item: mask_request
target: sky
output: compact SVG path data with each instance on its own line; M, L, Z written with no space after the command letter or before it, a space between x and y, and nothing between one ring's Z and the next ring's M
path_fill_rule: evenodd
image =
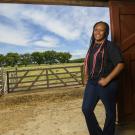
M104 7L94 7L72 6L67 6L45 5L36 5L28 4L30 5L22 4L0 4L0 53L5 55L9 52L16 52L20 54L31 53L36 51L41 52L49 50L53 50L59 52L68 52L72 55L72 59L81 58L85 57L89 44L93 26L97 21L104 21L110 24L109 9Z

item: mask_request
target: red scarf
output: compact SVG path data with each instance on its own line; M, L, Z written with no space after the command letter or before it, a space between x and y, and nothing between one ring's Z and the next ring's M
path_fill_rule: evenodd
M95 52L93 60L92 69L91 73L92 77L93 77L95 69L97 57L99 52L100 52L102 47L104 43L104 41L103 41L97 51ZM85 70L84 68L85 72L84 73L86 77L88 74L88 64L90 52L90 49L89 49L86 55L84 62ZM103 49L102 56L102 60L101 67L99 73L99 75L102 70L103 64L104 51L104 47ZM95 44L94 45L95 47Z

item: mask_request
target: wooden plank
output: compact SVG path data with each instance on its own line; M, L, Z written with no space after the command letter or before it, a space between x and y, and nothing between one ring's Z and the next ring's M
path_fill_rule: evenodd
M66 86L66 83L56 74L51 70L53 69L49 69L50 73L51 71L53 75L54 73L54 76L58 79Z
M74 76L68 71L66 67L64 68L67 73L80 84L80 81L77 80L75 76Z
M99 0L1 0L0 2L3 3L18 3L22 4L20 3L25 4L39 4L54 5L69 5L84 6L95 6L106 7L108 6L108 2L107 1L109 0L101 0L103 1Z
M14 87L15 89L18 85L28 73L28 72L27 70L21 79L20 77L20 79L16 84Z
M23 70L25 69L20 69L16 70L19 72L28 71L35 71L40 70L53 69L59 69L64 68L66 66L60 66L62 67L55 67L45 68L41 68L27 69ZM67 66L66 67L67 68L77 68L78 66L78 68L82 66L84 64L77 66ZM11 72L17 72L13 70L11 70L7 71L10 73Z
M30 85L24 86L19 86L14 89L14 87L12 88L13 87L9 87L13 90L15 90L19 88L23 88L21 89L26 88L31 89L33 87L38 86L36 87L40 86L44 86L48 88L46 83L42 83L44 84L36 84L31 86L30 84L31 87L28 86ZM50 83L49 85L49 89L52 85L56 85L61 84L63 86L61 82L56 82L58 83ZM78 83L75 81L68 81L67 84L68 87L70 83L71 86L70 82L71 83L77 83L76 85L78 85ZM79 85L80 85L81 84L79 84Z
M19 82L22 84L28 83L32 83L34 81L22 81L24 82ZM63 77L60 79L74 79L71 77ZM37 82L44 82L48 80L46 79L42 80L38 80ZM11 83L10 81L9 85L12 84L10 85L15 84L17 83L13 82ZM80 76L75 77L81 79L81 76ZM56 79L49 79L50 81L53 80L58 80ZM18 83L18 84L19 84L20 83Z
M41 74L46 70L42 70L42 72L38 75L37 76L37 77L32 83L29 88L30 90L31 88L39 78L41 76L39 75L43 75Z
M39 89L37 90L42 89L49 89L46 87L34 87L30 89L32 90L36 90ZM25 91L29 89L22 89L21 87L21 90L19 89L15 89L15 91L21 91ZM53 86L51 87L48 88L55 88L64 87L66 86ZM68 85L69 87L72 86L82 86L78 84L74 84L72 85Z
M47 88L49 88L49 81L48 70L46 68L46 72L47 84Z
M23 76L11 77L10 78L10 79L23 78L24 76L23 74ZM28 78L26 77L36 77L38 75L28 75L24 77ZM61 74L61 75L65 74L69 74L66 72L62 73L55 73L59 75ZM82 73L79 71L75 71L73 72L69 72L72 73ZM42 74L41 76L47 76L46 74ZM53 74L52 74L48 73L48 75L55 75Z
M15 88L18 89L20 88L21 89L25 88L32 89L32 87L44 86L44 87L48 85L44 83L45 84L32 85L30 88L28 84L28 86L19 86ZM49 84L50 88L49 86L50 89L51 85L56 85L60 84L61 86L65 86L61 84L63 83L51 83ZM71 86L73 85L69 84L69 83L73 83L77 81L69 81L67 87L68 86L70 85ZM11 86L11 89L14 89L14 87L12 88ZM78 85L77 83L76 85Z
M9 89L9 72L8 71L6 72L7 76L7 88L8 94L10 92Z
M82 83L84 86L84 66L82 64L81 71L81 75Z
M115 42L120 44L121 43L120 40L121 42L120 35L120 24L119 23L120 17L119 13L120 15L120 10L118 6L115 6L118 4L114 2L116 1L110 1L109 5L110 15L111 29L111 33L112 37L111 35L112 41L116 41Z

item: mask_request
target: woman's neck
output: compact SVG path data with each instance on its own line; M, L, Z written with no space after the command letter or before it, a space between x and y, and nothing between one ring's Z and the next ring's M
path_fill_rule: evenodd
M95 40L95 44L101 45L104 41L104 40L99 41Z

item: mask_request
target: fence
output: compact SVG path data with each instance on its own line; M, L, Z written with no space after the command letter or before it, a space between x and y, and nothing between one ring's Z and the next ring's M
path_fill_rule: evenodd
M47 68L34 69L24 70L18 70L16 67L16 70L12 71L7 71L7 86L8 92L24 90L39 89L51 88L56 87L61 87L77 85L83 85L83 65L79 65L81 66L69 66L65 67Z
M3 95L7 93L7 77L5 72L3 68L4 67L0 67L0 95Z

